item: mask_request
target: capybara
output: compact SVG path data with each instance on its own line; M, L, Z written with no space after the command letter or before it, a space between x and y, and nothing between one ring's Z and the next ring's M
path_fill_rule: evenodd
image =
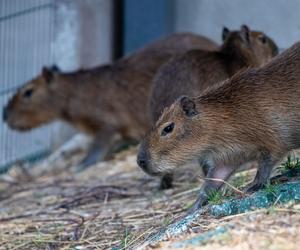
M259 31L251 31L248 26L242 25L240 30L236 31L231 31L227 28L223 28L222 38L223 44L219 50L212 51L198 50L189 50L188 52L174 56L160 68L154 78L151 92L149 100L149 111L151 115L152 125L156 122L165 107L170 106L180 95L196 96L201 94L204 89L212 85L228 78L239 71L247 68L260 66L271 60L278 52L278 48L271 38ZM166 187L172 187L172 175L167 175L162 182ZM205 175L207 174L208 166L202 162L201 164Z
M268 181L273 167L282 160L289 151L300 147L300 43L297 43L262 67L249 69L236 74L231 78L214 85L206 90L198 97L181 96L170 107L166 108L154 127L142 141L139 151L138 158L139 165L148 173L152 175L162 175L174 171L183 164L194 159L200 159L210 166L207 178L200 190L199 197L189 212L193 212L200 208L208 201L208 197L211 192L217 190L224 184L216 179L226 181L242 165L248 162L254 161L258 162L258 171L253 181L248 187L248 191L254 191L264 186Z
M41 74L21 87L11 99L3 111L3 117L11 129L25 131L56 120L63 120L73 125L77 128L95 137L94 143L85 159L80 164L81 169L109 156L120 141L129 140L139 140L145 133L150 126L147 111L147 102L150 90L151 81L158 68L173 55L195 48L214 50L218 48L216 44L205 37L188 33L172 34L166 38L156 41L132 54L111 64L105 65L91 69L77 71L70 73L63 73L57 67L43 68Z

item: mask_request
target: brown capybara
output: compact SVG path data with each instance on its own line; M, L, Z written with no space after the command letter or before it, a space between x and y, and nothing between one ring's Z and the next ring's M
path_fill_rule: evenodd
M161 114L164 108L169 106L181 95L195 96L200 95L203 90L215 83L225 80L241 70L246 68L260 66L271 60L278 52L278 48L271 38L259 31L250 31L249 27L243 25L239 31L231 31L225 27L222 34L223 44L218 51L207 51L198 49L189 51L185 53L174 56L158 70L154 78L149 101L149 107L153 125Z
M223 185L223 181L217 181L212 179L227 180L240 166L248 162L254 161L258 162L258 169L254 181L247 187L250 192L262 187L268 182L272 169L276 163L279 163L288 152L294 149L300 148L300 43L297 43L262 67L250 69L238 73L231 78L207 89L198 97L181 96L170 107L165 110L153 128L143 140L140 147L138 157L139 165L148 173L152 175L162 175L174 171L183 164L194 159L201 159L211 166L198 198L190 212L194 212L206 203L211 192L218 189Z
M263 33L258 31L250 31L249 27L243 25L239 31L230 31L225 27L222 34L223 44L218 51L191 50L182 54L174 56L160 68L154 78L151 92L149 100L149 111L151 115L152 125L156 122L165 107L169 106L181 95L195 96L200 95L203 90L211 85L227 79L240 70L252 67L260 66L271 60L278 52L278 48L271 38L270 38ZM166 188L172 186L172 176L167 174L162 183ZM201 164L206 175L209 167L203 162Z
M83 168L109 156L117 143L123 140L139 140L149 127L149 119L147 113L147 103L151 81L158 68L173 55L197 48L215 50L218 46L210 40L204 37L188 33L172 35L157 41L114 63L86 70L82 70L71 73L63 73L56 67L43 69L41 74L21 87L11 99L3 111L3 117L11 129L25 131L56 120L66 121L83 131L95 137L95 142L87 156L80 165Z

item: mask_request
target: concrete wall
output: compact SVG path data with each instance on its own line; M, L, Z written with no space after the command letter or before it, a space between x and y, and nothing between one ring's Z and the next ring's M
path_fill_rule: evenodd
M112 57L112 32L113 20L112 9L113 1L101 0L56 0L55 25L54 58L59 67L66 71L76 70L80 68L89 68L104 63L110 62Z
M64 71L71 71L83 68L90 68L101 64L110 62L112 58L112 53L113 35L112 31L113 23L113 1L101 0L56 0L55 23L55 35L53 47L54 55L54 62ZM52 147L56 148L77 132L76 130L67 124L59 122L53 125L54 135L52 138Z
M175 16L174 29L177 31L192 31L200 33L209 37L219 42L221 41L221 30L224 25L232 29L237 28L242 24L248 24L250 28L264 31L276 41L280 48L287 48L295 42L300 40L300 25L299 21L300 5L300 0L291 0L289 1L281 0L199 0L174 0L175 4Z

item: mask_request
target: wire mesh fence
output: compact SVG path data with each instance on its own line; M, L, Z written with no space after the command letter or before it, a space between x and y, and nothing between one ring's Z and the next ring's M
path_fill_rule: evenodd
M54 0L1 0L0 3L0 117L2 117L2 109L9 99L14 93L16 89L35 76L40 72L42 66L53 64L53 47L55 15L54 14ZM0 171L4 170L13 162L30 157L34 158L38 157L49 149L52 130L50 126L48 126L25 133L21 133L10 130L1 119L0 124Z

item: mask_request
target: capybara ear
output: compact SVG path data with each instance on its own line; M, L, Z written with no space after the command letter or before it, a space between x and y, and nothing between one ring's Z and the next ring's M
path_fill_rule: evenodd
M46 67L43 67L42 70L42 75L45 80L47 83L51 83L54 77L54 72L52 71L53 70Z
M248 44L250 43L250 29L247 25L243 25L241 26L240 35L241 37L244 42Z
M224 25L222 33L222 40L225 41L228 36L228 35L230 32L230 30L226 27Z
M196 105L195 103L192 99L187 96L183 96L181 97L180 98L180 104L182 109L187 116L190 117L197 115L198 113L196 109Z

